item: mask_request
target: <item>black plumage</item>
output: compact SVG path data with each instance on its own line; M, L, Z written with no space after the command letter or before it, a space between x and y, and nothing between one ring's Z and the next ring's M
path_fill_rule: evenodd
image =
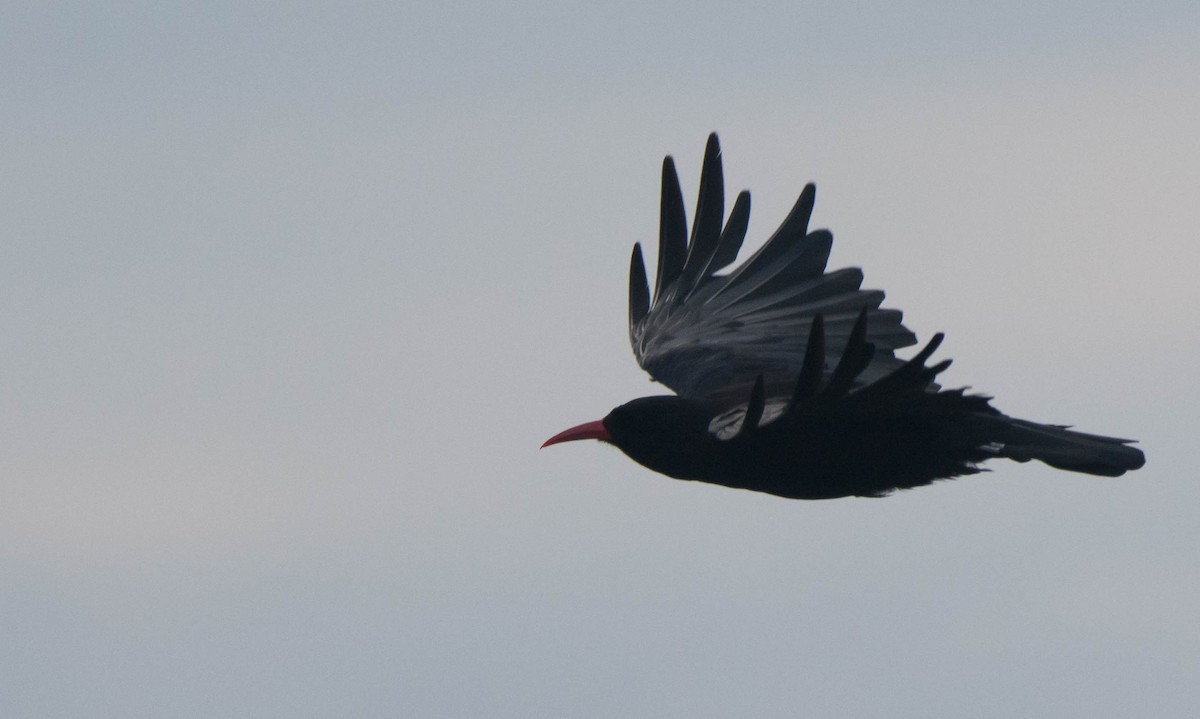
M748 227L750 196L740 192L724 226L724 182L717 135L709 137L703 164L695 218L689 238L681 190L672 158L663 162L658 264L652 297L639 244L633 248L629 281L629 333L636 359L652 378L676 392L676 396L644 397L615 408L606 418L559 433L544 445L588 437L613 443L637 462L670 476L806 499L881 495L941 479L977 473L981 462L997 456L1022 462L1036 459L1058 468L1113 477L1143 465L1145 456L1127 440L1092 435L1008 417L990 405L990 397L939 388L934 379L951 361L926 365L944 337L939 333L908 362L895 357L894 351L917 342L897 310L881 308L884 292L861 289L863 274L857 267L825 272L833 237L827 230L808 231L816 187L807 185L782 225L758 251L729 274L717 274L735 261Z

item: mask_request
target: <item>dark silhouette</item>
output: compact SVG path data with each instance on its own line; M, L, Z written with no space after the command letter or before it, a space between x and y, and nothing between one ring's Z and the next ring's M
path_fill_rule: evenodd
M761 249L729 274L715 274L735 261L748 225L750 193L740 192L724 225L723 171L717 135L712 134L706 147L695 219L689 240L680 186L671 156L663 162L659 254L654 297L649 290L640 245L634 247L630 270L629 301L630 338L639 365L678 395L639 398L614 409L606 418L563 431L542 445L593 438L614 444L638 463L666 475L804 499L885 495L892 491L982 471L977 464L997 456L1023 462L1035 459L1060 469L1114 477L1144 465L1144 455L1127 440L1086 434L1006 416L990 405L990 397L940 388L933 380L951 361L925 365L944 337L939 333L910 361L897 360L893 351L916 343L898 310L880 308L884 292L861 289L862 271L853 267L825 273L833 236L826 230L807 231L816 189L807 184L784 223Z

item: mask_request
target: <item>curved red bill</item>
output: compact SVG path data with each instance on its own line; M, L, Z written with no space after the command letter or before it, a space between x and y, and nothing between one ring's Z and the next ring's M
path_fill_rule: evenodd
M541 449L554 444L570 441L590 439L609 441L611 436L601 419L573 427L557 434L544 442Z

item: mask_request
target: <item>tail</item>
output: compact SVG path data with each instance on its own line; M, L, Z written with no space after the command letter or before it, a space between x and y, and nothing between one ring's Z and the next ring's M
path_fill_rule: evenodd
M1119 476L1130 470L1136 470L1145 464L1143 451L1127 445L1135 441L1072 431L1062 426L1040 424L1001 415L997 418L1002 424L996 434L996 442L1001 445L997 451L997 455L1021 462L1038 460L1055 468L1101 476Z

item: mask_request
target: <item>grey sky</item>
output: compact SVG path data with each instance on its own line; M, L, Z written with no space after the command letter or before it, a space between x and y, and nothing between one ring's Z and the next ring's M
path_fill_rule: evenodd
M0 713L5 716L868 717L1186 717L1200 712L1200 538L1194 446L1198 421L1196 268L1200 263L1200 7L1193 2L869 3L763 5L526 3L351 7L288 3L29 4L0 10L0 308L0 438ZM797 502L660 478L600 444L535 449L548 435L655 389L635 365L626 341L624 280L631 243L656 237L659 161L673 153L691 206L706 133L721 132L729 187L753 191L750 246L767 237L807 180L819 185L814 223L835 231L832 266L859 265L922 338L945 330L948 384L970 384L1011 414L1142 440L1149 465L1113 481L1000 462L990 474L874 500Z

